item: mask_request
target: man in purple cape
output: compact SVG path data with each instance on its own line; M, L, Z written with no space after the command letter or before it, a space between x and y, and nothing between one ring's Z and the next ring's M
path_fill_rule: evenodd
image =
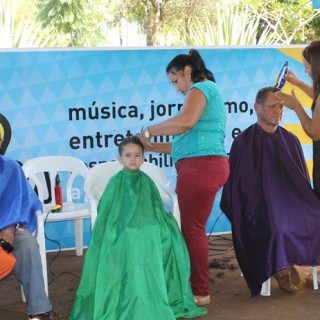
M278 89L271 87L260 89L257 95L255 105L258 122L245 130L234 140L230 153L230 176L224 187L220 206L232 224L232 232L235 251L238 262L252 295L259 295L263 282L273 275L279 283L280 288L287 292L295 292L300 281L299 274L293 265L308 266L320 266L320 200L316 195L310 185L309 177L301 146L296 136L279 126L283 111L283 104L274 94Z

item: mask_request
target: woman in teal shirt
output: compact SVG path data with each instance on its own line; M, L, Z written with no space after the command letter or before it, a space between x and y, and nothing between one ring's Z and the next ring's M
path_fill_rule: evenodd
M224 144L226 120L226 111L222 96L211 71L207 69L203 60L197 50L190 50L188 54L181 54L175 57L168 65L166 69L169 79L179 92L186 96L183 105L178 114L160 123L150 126L139 134L139 138L144 144L147 150L171 155L177 171L177 184L176 188L181 216L181 229L188 248L191 264L191 275L190 279L195 301L200 305L205 305L211 302L209 287L208 246L206 235L206 224L212 209L216 194L226 181L229 174L229 164ZM162 143L150 142L151 137L169 135L174 136L172 142Z

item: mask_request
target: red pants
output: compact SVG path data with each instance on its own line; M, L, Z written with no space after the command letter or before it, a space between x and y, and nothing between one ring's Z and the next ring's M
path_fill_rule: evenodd
M178 161L176 165L177 173L177 181L176 190L180 210L181 220L181 229L190 255L191 271L191 284L194 295L205 296L209 294L209 278L208 255L208 241L206 235L206 224L212 209L216 194L225 183L229 174L229 162L226 157L218 156L203 156L183 159Z

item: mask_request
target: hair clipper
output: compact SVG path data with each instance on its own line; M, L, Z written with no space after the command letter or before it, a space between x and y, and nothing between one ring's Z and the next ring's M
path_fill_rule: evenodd
M274 87L279 89L279 90L285 85L286 81L286 77L285 77L288 72L288 61L286 61L279 74L275 85Z

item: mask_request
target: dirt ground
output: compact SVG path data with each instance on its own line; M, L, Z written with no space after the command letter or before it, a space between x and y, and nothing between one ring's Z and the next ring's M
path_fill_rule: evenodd
M305 272L309 272L311 268L298 268L302 281L296 294L287 294L280 290L275 280L272 279L271 297L259 296L252 298L244 280L240 275L240 271L232 247L232 243L229 235L222 236L211 236L209 240L210 247L209 260L211 280L210 284L212 300L211 304L207 307L208 314L196 319L207 320L282 320L320 319L320 290L315 290L304 283ZM49 279L49 295L54 307L54 319L68 319L82 269L83 257L76 257L74 251L63 251L58 254L55 252L47 253L47 259L49 267L48 275ZM0 281L0 320L22 320L27 318L25 312L25 303L21 301L20 287L13 274Z

